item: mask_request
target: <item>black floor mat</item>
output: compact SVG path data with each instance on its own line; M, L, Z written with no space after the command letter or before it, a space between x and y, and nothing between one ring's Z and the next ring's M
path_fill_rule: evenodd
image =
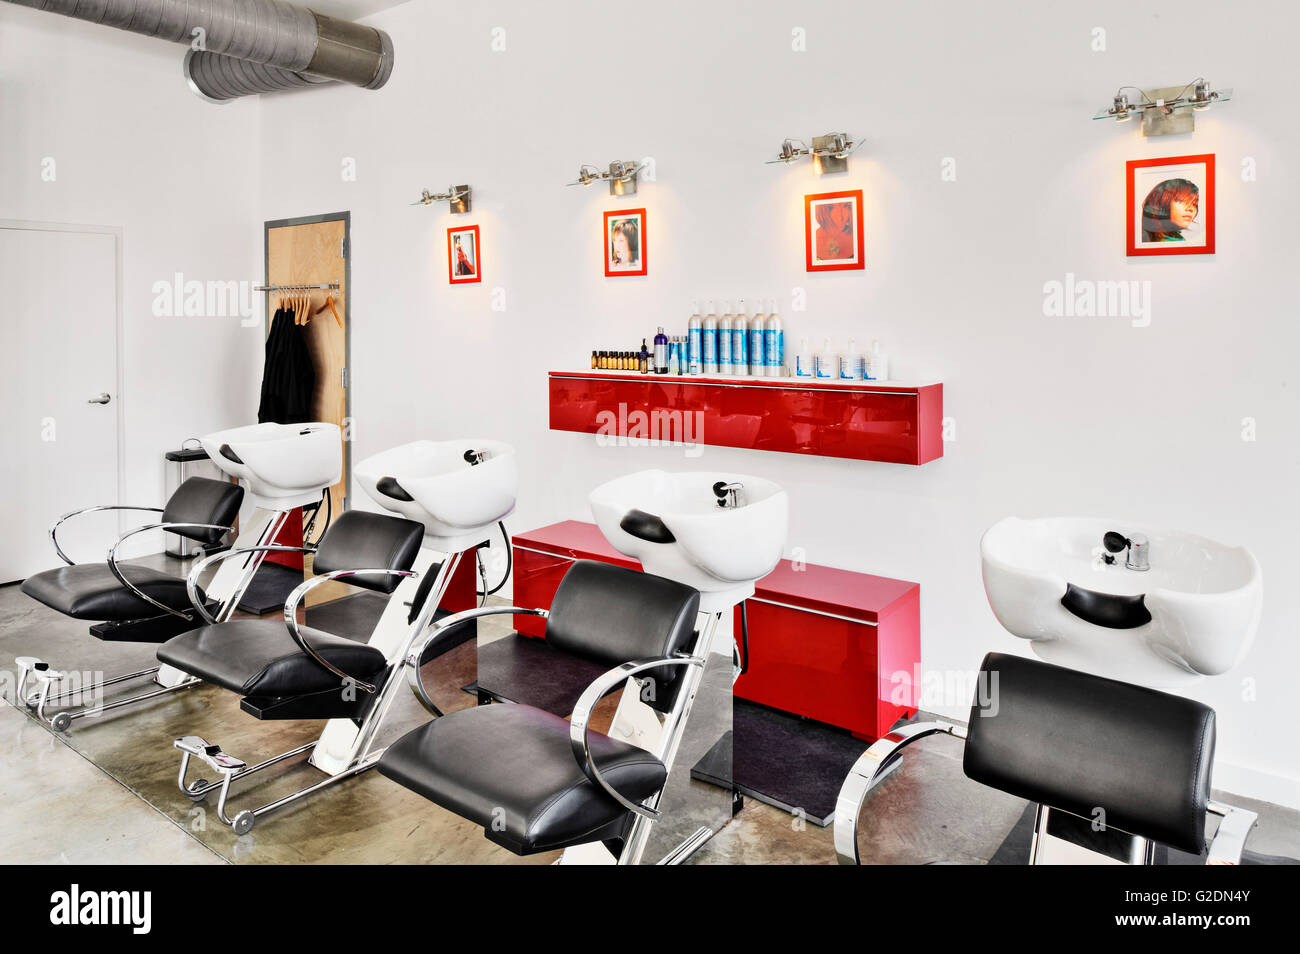
M1036 805L1030 804L989 861L989 865L1023 865L1028 863L1030 846L1033 833ZM1205 865L1206 854L1196 855L1163 845L1157 844L1155 851L1155 865ZM1247 848L1244 852L1240 864L1245 865L1300 865L1300 860L1279 856L1260 854Z
M367 641L387 606L389 596L369 592L361 592L308 608L306 619L307 625L325 632L362 641ZM476 637L478 621L472 620L461 624L440 638L433 652L427 653L422 662L426 662ZM450 615L448 611L440 609L435 614L435 620Z
M283 609L285 602L292 591L305 580L304 571L300 568L296 569L273 563L263 562L256 572L241 598L237 608L243 612L259 616Z
M545 640L514 633L478 647L478 679L472 690L486 693L499 700L531 705L554 714L567 717L585 688L607 670L608 666L549 650Z
M869 745L846 731L737 698L733 703L733 732L722 738L692 770L692 778L725 786L728 775L733 776L735 789L744 795L793 813L800 809L807 820L824 827L832 821L838 793L850 768Z

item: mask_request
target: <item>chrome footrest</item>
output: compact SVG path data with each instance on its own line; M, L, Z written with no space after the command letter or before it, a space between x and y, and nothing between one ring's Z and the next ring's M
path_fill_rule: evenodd
M223 752L220 746L211 744L199 736L189 735L174 740L174 747L184 753L183 765L187 764L189 756L199 757L215 770L221 773L234 773L246 768L247 762Z

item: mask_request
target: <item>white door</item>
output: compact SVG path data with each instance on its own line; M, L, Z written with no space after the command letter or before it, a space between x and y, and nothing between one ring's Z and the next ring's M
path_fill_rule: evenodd
M59 564L46 536L49 525L61 514L85 506L118 503L118 234L111 232L77 231L73 227L0 225L0 373L3 377L3 411L0 415L0 547L0 583L14 581ZM65 550L76 561L102 560L118 528L117 514L99 514L67 525Z

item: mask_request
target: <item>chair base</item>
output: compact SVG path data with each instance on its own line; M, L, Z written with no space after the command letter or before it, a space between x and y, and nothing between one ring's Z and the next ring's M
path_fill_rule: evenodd
M168 614L143 619L124 621L108 621L94 624L88 629L91 636L106 642L134 642L159 644L202 625L202 620L196 613L184 618ZM210 613L216 613L220 605L210 601L206 607Z
M276 697L243 697L240 702L240 709L260 720L268 721L289 720L309 720L343 718L355 720L362 720L373 704L375 696L355 689L355 699L346 700L338 687L323 691L294 696Z

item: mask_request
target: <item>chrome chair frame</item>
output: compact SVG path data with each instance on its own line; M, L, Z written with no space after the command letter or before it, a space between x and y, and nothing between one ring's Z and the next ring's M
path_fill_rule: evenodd
M942 721L901 725L871 745L859 758L850 770L838 795L833 824L835 850L838 863L845 865L861 864L858 843L858 820L867 796L890 774L902 764L902 750L911 744L933 735L945 734L964 740L967 736L966 727ZM1257 821L1257 813L1225 804L1216 800L1209 800L1206 813L1219 817L1221 821L1209 848L1206 865L1239 864L1248 833ZM1041 804L1037 808L1028 864L1043 864L1041 857L1042 838L1047 832L1047 820L1054 809ZM1152 864L1154 860L1154 843L1140 836L1133 836L1132 864Z
M586 777L634 815L634 821L616 863L620 865L639 864L654 821L662 816L657 806L662 796L662 789L639 803L627 799L603 777L591 756L589 744L590 719L595 706L606 696L643 672L668 666L686 666L689 678L678 688L672 710L663 717L663 729L660 748L652 753L671 770L707 661L707 652L721 617L719 613L707 614L707 622L697 629L692 652L630 661L608 670L589 684L580 696L570 717L570 747L576 761ZM418 660L445 629L466 619L503 614L525 614L548 618L549 611L511 606L482 608L453 615L441 621L430 636L408 656L408 681L414 694L435 717L443 715L429 698L420 678ZM712 829L700 828L671 850L658 864L680 864L713 835Z
M71 710L65 709L52 714L47 713L47 707L81 694L84 689L74 688L52 693L54 686L67 679L67 672L51 669L35 657L20 657L17 661L20 671L15 696L42 721L58 732L66 731L75 720L113 710L192 687L201 681L193 678L106 704L87 704ZM187 522L167 522L143 525L124 532L107 551L106 562L113 577L137 598L169 615L188 620L193 617L165 605L144 593L125 576L118 559L118 550L127 539L146 531L183 529L211 529L229 532L234 529L228 526ZM79 565L62 550L57 537L59 528L70 519L87 513L113 511L164 512L163 508L122 505L97 505L68 512L59 517L49 528L48 535L58 557L69 566ZM162 667L157 666L111 678L98 684L100 689L136 679L156 676ZM223 611L232 611L246 584L246 580L223 605ZM187 593L203 618L209 615L196 601L196 592L189 589L187 579ZM26 690L29 677L40 683L37 691L29 695Z
M479 608L452 615L434 624L434 631L416 651L411 649L429 627L462 554L447 554L440 564L435 581L415 619L408 625L408 633L397 663L389 667L383 680L374 685L352 677L321 657L306 640L297 624L297 611L310 590L329 581L369 574L383 574L409 579L420 578L418 571L377 568L339 570L321 574L301 584L287 597L284 609L284 621L291 638L313 661L341 679L340 690L351 685L376 697L363 718L352 756L340 771L300 790L273 801L229 816L226 807L232 783L293 757L312 752L320 740L315 740L250 766L197 736L183 736L172 743L183 754L177 781L180 791L195 802L202 801L211 791L218 790L218 817L238 835L247 834L261 817L375 767L386 748L374 748L375 737L395 699L401 681L398 670L409 665L418 671L423 648L453 625L487 614ZM199 757L220 774L214 783L202 778L186 783L191 756ZM421 703L433 707L432 699ZM190 576L201 571L197 565Z

